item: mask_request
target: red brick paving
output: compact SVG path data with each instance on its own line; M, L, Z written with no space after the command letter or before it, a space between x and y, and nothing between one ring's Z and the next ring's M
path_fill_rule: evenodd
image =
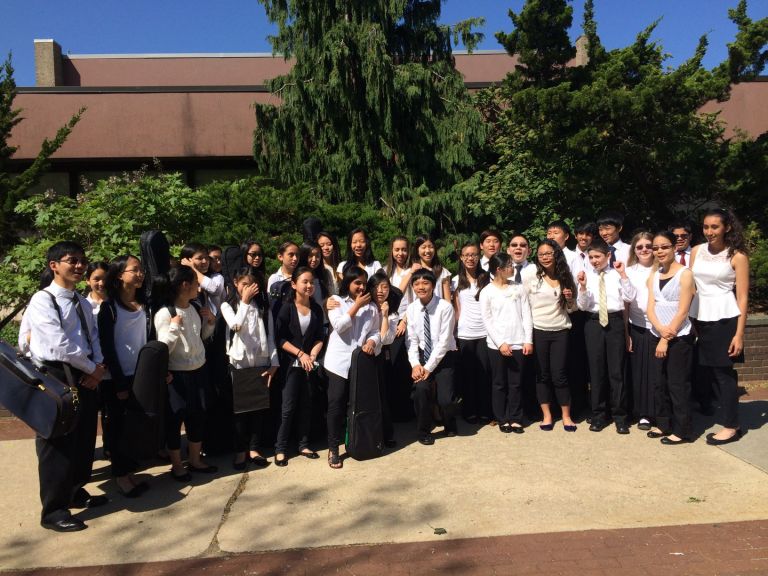
M229 555L164 562L76 568L42 569L7 573L47 576L70 576L101 575L140 576L210 574L294 575L327 574L384 574L391 576L428 574L567 576L736 575L768 574L768 520L750 522L524 535L430 542L337 547Z

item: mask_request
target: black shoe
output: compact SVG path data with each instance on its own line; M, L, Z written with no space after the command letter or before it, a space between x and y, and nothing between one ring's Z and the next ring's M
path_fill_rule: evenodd
M651 430L652 426L649 422L642 422L638 423L637 428L642 431L647 431Z
M738 441L744 435L740 429L737 429L735 434L729 438L724 440L716 439L714 433L709 433L706 437L706 443L709 445L716 445L714 446L724 445Z
M525 430L523 426L514 426L510 425L511 432L515 434L522 434L526 431Z
M207 465L201 468L195 467L191 465L188 465L187 468L190 472L208 474L212 474L218 472L218 467L213 465Z
M77 492L76 498L72 502L71 507L76 508L95 508L107 504L110 500L104 495L90 495L84 490Z
M276 454L274 461L276 465L280 467L284 467L288 465L288 460L286 456L284 454L282 460L278 459Z
M625 424L617 424L616 427L616 431L617 433L622 435L626 435L630 433L629 427Z
M445 428L443 431L443 435L446 437L456 437L457 435L457 430L454 428Z
M316 452L312 451L305 452L300 450L299 454L304 457L310 459L317 459L320 457L319 456Z
M474 424L478 422L478 417L474 415L469 415L471 416L467 416L463 419L469 424Z
M686 444L691 442L689 439L681 438L677 440L673 440L666 436L661 438L660 443L664 445L673 445Z
M397 446L397 440L394 439L384 440L384 446L387 448L393 448Z
M418 438L418 442L423 445L427 446L435 444L434 443L434 439L432 435L431 434L428 434L421 436Z
M241 462L234 462L233 460L232 466L235 471L244 471L246 468L248 460L246 459Z
M552 431L554 427L554 423L551 423L547 424L540 424L539 426L540 430L545 431Z
M52 522L41 521L41 527L59 532L71 532L80 531L86 529L87 525L79 519L72 517Z
M662 432L650 431L646 433L647 437L653 439L657 439L669 436L671 434L664 432Z
M593 432L600 432L608 425L604 423L596 420L593 420L589 427L589 430Z
M175 474L171 469L171 474L174 480L185 483L191 481L192 477L190 473L185 471L185 472L179 475Z
M270 461L263 457L263 456L250 457L250 462L255 466L259 468L264 468L270 465Z
M511 433L512 429L511 425L507 424L503 424L499 425L499 430L503 433Z

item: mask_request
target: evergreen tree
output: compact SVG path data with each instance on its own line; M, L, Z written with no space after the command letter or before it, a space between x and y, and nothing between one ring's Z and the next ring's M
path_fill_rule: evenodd
M729 59L711 71L701 65L708 44L703 36L693 56L674 70L666 66L664 49L651 39L656 22L640 32L632 45L607 52L599 41L592 0L586 0L583 27L589 59L585 66L564 66L573 53L566 35L572 12L566 0L528 0L520 14L509 13L516 28L509 34L500 33L497 37L519 56L520 65L499 88L485 96L485 116L498 118L492 143L496 156L486 169L476 176L475 197L471 207L479 215L514 214L513 226L538 233L551 217L591 217L603 208L617 208L630 216L628 227L663 225L675 216L692 215L702 203L713 199L738 197L728 179L736 166L745 169L744 160L765 151L764 141L757 149L742 138L727 139L718 117L697 112L707 101L728 99L732 84L756 77L768 59L768 18L753 22L747 15L746 0L728 13L738 27L737 39L729 45ZM743 180L746 186L765 181L759 174ZM764 170L765 162L752 162L750 170Z
M49 165L48 159L62 146L72 129L78 122L84 109L82 109L70 119L68 123L57 131L56 136L51 140L45 139L37 156L30 167L20 173L15 174L9 173L8 163L18 148L8 144L13 128L23 120L20 109L13 109L13 103L17 92L10 55L0 68L0 252L4 252L15 240L20 229L23 225L18 218L14 218L14 211L18 202L24 195L39 179Z
M473 150L484 141L484 126L454 65L450 43L460 38L469 49L481 39L470 28L482 20L468 20L452 28L438 24L442 0L371 0L364 2L349 0L310 1L262 0L269 19L280 27L276 36L270 38L274 50L296 61L290 73L269 81L269 89L282 100L279 106L257 105L254 153L258 165L266 174L288 183L310 182L317 185L328 198L340 200L392 201L396 190L425 186L432 190L450 187L474 166Z

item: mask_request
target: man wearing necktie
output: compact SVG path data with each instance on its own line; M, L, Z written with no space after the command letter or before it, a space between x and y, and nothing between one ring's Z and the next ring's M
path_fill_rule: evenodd
M419 269L413 275L410 282L416 299L409 305L406 312L408 329L408 355L412 370L413 387L412 396L417 419L418 441L423 445L430 445L435 442L431 432L434 425L432 414L432 405L435 400L440 410L446 436L455 436L457 432L454 372L454 353L456 346L454 335L454 313L452 305L443 299L434 296L436 278L429 269Z
M593 240L588 250L591 267L588 271L579 272L577 279L579 285L577 301L579 309L588 313L584 329L591 382L590 398L592 412L591 431L599 432L613 420L618 434L629 434L629 425L627 409L628 397L624 384L625 325L624 314L624 305L636 297L636 291L626 274L624 264L620 261L610 265L610 248L603 240Z
M683 222L672 224L668 229L676 238L675 248L676 253L675 258L681 265L688 267L690 263L690 259L692 238L692 229L691 225Z

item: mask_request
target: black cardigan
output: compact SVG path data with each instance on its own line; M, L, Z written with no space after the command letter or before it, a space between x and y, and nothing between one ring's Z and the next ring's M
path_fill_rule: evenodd
M310 304L311 317L309 325L304 335L302 336L298 313L295 302L291 301L283 304L278 312L276 324L276 344L280 353L281 365L286 370L293 362L296 357L284 351L283 344L288 341L294 346L301 349L304 353L309 354L316 343L324 340L323 327L323 311L319 304L311 299Z

